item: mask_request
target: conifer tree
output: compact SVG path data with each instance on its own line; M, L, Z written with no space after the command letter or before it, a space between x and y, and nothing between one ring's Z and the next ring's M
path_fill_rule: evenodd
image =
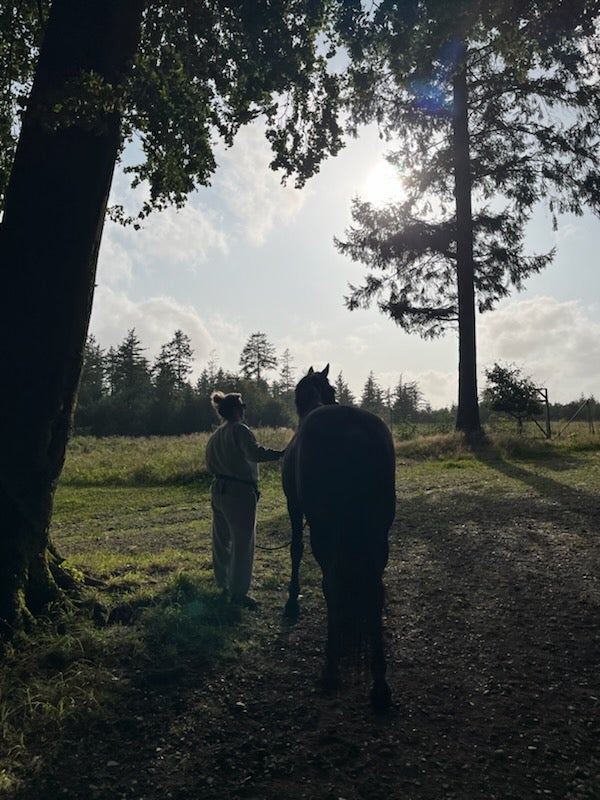
M77 404L74 416L74 428L78 431L87 431L94 434L95 416L100 403L106 392L106 373L105 354L93 335L90 335L86 342L83 365L78 394Z
M180 392L184 390L189 375L192 369L193 352L190 337L178 329L174 334L172 340L162 346L159 354L155 360L153 367L154 380L157 387L161 386L163 391Z
M393 393L393 415L395 421L402 421L413 418L414 419L422 402L422 394L416 382L405 382L401 375Z
M280 361L281 366L279 384L280 390L283 395L288 395L292 393L294 389L295 378L294 377L294 369L292 365L293 361L289 348L286 348L281 356Z
M150 367L148 360L143 354L144 349L134 330L132 328L114 352L112 359L112 392L110 400L111 419L108 423L110 433L122 435L141 435L149 433L148 426L148 411L152 401L152 388Z
M558 0L500 0L485 5L473 0L425 0L418 4L379 3L368 12L354 4L344 19L343 32L351 52L350 87L353 125L376 119L396 144L388 159L403 177L406 199L382 209L356 199L352 209L354 224L337 244L341 252L366 265L368 272L363 286L352 286L346 301L350 310L374 302L404 330L434 337L455 326L459 337L459 391L456 427L462 431L479 430L476 371L475 309L486 311L550 262L554 253L526 254L523 237L531 214L537 203L546 202L555 218L561 212L581 213L585 205L600 211L598 55L600 50L596 27L600 5L597 0L576 0L568 5Z
M336 400L339 404L352 406L355 405L355 398L348 384L343 377L343 373L341 370L336 377L335 386Z
M86 342L81 380L78 395L78 402L80 406L99 401L105 392L105 357L103 349L99 346L94 335L90 335Z
M376 380L372 371L369 374L362 391L360 405L360 407L380 416L385 416L385 400L383 390Z
M241 353L239 363L245 378L249 379L253 379L258 383L260 383L265 372L272 370L276 367L278 362L274 346L269 342L265 334L261 332L257 332L250 335Z

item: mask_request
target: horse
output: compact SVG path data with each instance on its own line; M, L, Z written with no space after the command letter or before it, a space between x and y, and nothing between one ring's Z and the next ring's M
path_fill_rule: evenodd
M386 662L383 643L382 614L384 599L383 573L388 559L388 534L395 515L395 451L390 431L380 418L362 409L336 404L334 388L328 382L329 364L321 372L310 369L295 387L295 402L299 420L298 429L283 455L282 480L292 531L290 550L292 566L285 616L295 621L299 614L299 567L303 552L303 519L309 525L312 552L322 571L322 586L327 608L327 637L322 682L326 694L336 692L341 685L339 663L344 652L369 653L372 677L371 704L378 711L390 707L391 693L385 678Z

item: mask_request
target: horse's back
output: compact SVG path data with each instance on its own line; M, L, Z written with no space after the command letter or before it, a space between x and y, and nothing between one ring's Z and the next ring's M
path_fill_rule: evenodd
M297 434L294 459L296 492L310 525L340 523L354 527L368 526L386 535L393 521L395 510L395 455L392 437L387 427L380 418L364 410L338 405L318 407L307 416Z

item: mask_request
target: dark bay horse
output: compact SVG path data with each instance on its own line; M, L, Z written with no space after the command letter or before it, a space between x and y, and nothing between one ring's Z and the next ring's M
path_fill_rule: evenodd
M338 405L335 401L335 392L328 380L329 364L322 372L309 371L296 386L295 398L299 419L298 429L284 456L282 475L292 530L291 556L292 573L285 613L288 618L298 618L299 566L303 551L303 517L309 525L312 551L322 571L324 594L327 606L328 628L323 682L326 692L336 691L340 683L339 661L344 651L369 652L373 679L371 702L376 709L389 708L391 696L385 677L386 668L381 621L384 598L382 575L388 559L388 533L395 515L395 453L391 434L380 418L364 410Z

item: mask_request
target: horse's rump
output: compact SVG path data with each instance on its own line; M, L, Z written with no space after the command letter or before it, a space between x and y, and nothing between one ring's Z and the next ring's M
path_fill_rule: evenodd
M393 443L388 429L378 417L360 409L332 405L317 408L306 417L298 434L295 446L295 491L309 524L344 529L349 536L351 530L359 531L367 525L373 536L386 536L395 515L395 457Z

